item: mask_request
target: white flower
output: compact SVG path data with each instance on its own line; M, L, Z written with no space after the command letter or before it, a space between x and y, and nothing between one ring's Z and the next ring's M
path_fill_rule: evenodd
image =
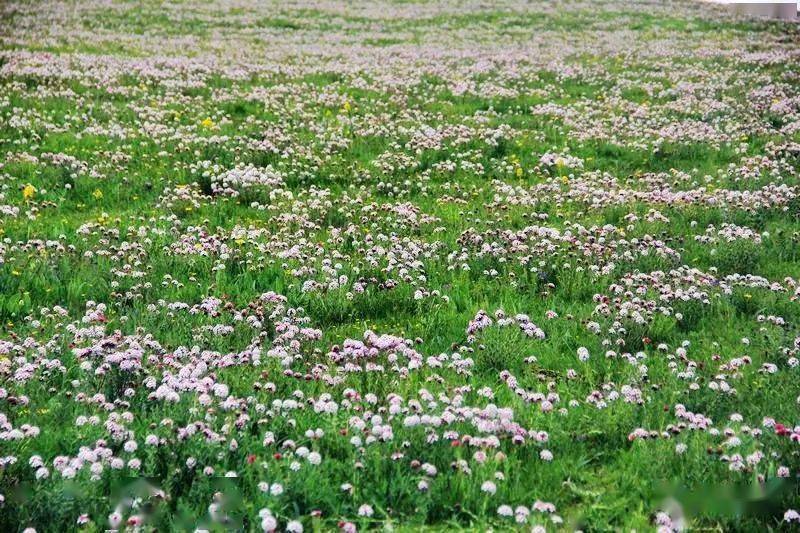
M497 488L494 482L490 481L484 481L481 486L481 491L489 494L493 496L496 492Z
M123 517L121 513L117 510L116 510L108 516L108 522L111 529L117 529L122 522Z
M278 524L276 519L270 514L267 514L262 517L261 522L261 527L264 532L267 533L271 532L277 529Z
M511 506L507 505L500 505L497 510L497 514L500 516L508 517L513 516L514 512Z
M359 507L358 511L358 515L361 516L365 517L369 517L373 516L374 512L373 508L369 505L367 504L363 504Z

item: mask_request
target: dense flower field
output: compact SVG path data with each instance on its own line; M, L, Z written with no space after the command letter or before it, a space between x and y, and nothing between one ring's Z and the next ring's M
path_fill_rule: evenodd
M474 529L546 531L792 529L800 524L800 30L791 23L742 19L701 2L391 2L124 1L10 2L0 10L0 531L207 530L280 531Z

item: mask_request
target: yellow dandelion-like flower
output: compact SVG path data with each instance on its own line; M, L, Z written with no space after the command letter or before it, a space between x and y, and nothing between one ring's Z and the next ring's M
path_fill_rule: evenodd
M210 128L214 126L214 123L210 117L208 117L202 121L201 124L202 126L206 128Z
M37 190L33 185L29 184L28 184L23 188L22 192L23 198L26 202L27 201L33 198Z
M99 200L100 199L103 197L103 192L96 188L92 194L94 198Z

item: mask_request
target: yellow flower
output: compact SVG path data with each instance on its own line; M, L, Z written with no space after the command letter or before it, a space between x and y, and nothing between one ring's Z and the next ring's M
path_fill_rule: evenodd
M22 193L23 195L23 199L26 201L30 200L35 194L37 190L36 189L33 185L29 184L27 184L23 189Z
M345 101L343 106L343 110L345 113L349 113L351 110L351 105L349 101Z
M93 193L92 193L94 198L99 200L100 199L103 197L103 193L99 189L95 189Z
M516 166L515 171L515 173L518 178L523 176L523 170L521 166Z
M208 117L202 121L201 124L202 126L206 128L210 128L214 126L214 123L210 117Z

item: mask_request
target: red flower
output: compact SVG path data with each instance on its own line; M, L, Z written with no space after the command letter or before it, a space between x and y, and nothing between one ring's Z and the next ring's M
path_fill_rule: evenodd
M249 454L247 457L247 463L249 464L253 464L256 460L256 455L254 454Z

